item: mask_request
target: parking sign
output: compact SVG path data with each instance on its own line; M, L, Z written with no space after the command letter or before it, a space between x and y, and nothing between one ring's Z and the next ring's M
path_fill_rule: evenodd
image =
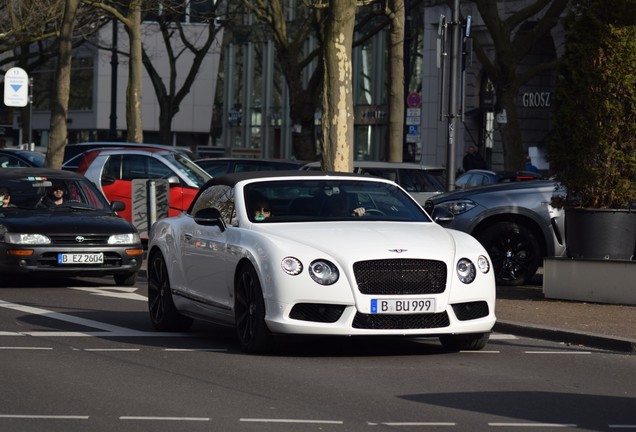
M29 96L29 78L27 73L22 69L18 67L13 67L7 71L4 78L5 82L4 89L4 105L12 107L23 107L28 104Z

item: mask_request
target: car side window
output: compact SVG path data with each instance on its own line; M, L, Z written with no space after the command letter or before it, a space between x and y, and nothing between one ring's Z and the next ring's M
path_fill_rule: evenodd
M6 168L9 167L28 167L29 165L12 156L6 155L0 155L0 167Z
M121 156L114 155L109 157L104 166L104 170L102 176L102 177L106 177L118 180L122 179L121 170Z
M158 179L161 178L166 179L176 174L170 169L170 168L160 161L154 158L148 158L148 178Z
M198 197L192 208L191 214L195 215L199 210L207 208L217 208L221 214L226 225L237 226L238 222L236 215L233 190L230 186L224 185L216 185L204 190Z
M154 158L142 155L124 155L122 159L121 176L122 180L144 179L148 178L152 179L167 178L174 174L168 167L158 160Z

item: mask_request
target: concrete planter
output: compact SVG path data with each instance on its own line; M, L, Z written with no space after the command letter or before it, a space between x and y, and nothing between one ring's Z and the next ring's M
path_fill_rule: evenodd
M556 258L544 258L543 293L545 298L612 304L636 305L636 260L607 260Z

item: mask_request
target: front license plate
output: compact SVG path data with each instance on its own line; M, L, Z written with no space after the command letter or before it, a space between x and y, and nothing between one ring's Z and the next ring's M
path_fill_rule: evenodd
M404 314L427 313L432 313L435 309L435 299L426 298L422 299L371 299L371 314Z
M59 253L58 256L58 264L104 264L104 258L103 253Z

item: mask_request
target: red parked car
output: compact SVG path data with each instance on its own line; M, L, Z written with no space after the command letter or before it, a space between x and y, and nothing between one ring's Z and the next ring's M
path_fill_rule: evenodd
M154 148L120 149L98 149L89 151L85 153L77 171L83 174L101 190L109 201L123 201L127 208L118 214L134 223L143 235L145 229L139 227L140 221L135 217L147 217L146 211L139 212L133 201L133 180L151 180L166 179L169 185L167 216L175 216L187 209L201 186L212 178L207 173L181 152ZM140 222L147 223L147 219Z

